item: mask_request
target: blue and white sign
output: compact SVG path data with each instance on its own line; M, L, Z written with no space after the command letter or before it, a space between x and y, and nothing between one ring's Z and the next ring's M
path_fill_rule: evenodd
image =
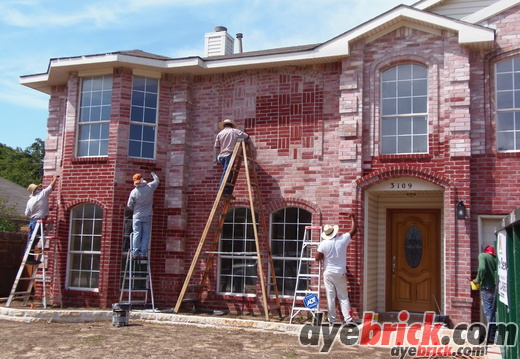
M308 293L304 298L304 302L303 300L305 307L306 307L310 309L314 309L318 307L319 303L319 299L317 295L313 293Z

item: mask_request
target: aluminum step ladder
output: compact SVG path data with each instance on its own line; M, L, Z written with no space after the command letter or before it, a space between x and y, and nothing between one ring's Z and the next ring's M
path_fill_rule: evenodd
M42 306L47 309L48 302L59 303L60 307L63 306L60 277L58 271L58 258L56 237L49 235L49 233L53 228L53 223L48 221L39 219L27 244L21 263L5 306L9 307L15 297L20 296L24 298L24 305L27 305L28 300L37 284L40 283L42 292ZM20 283L27 283L25 290L17 290ZM30 254L38 263L34 264L27 260ZM48 290L50 287L54 296L49 295ZM29 273L29 276L24 277L24 273ZM33 251L33 244L35 248Z
M223 195L225 187L234 188L243 164L245 171L252 223L259 224L253 226L256 250L257 270L261 288L265 319L269 321L269 311L276 310L281 319L281 306L276 282L276 278L268 236L268 229L260 194L260 190L251 147L246 140L239 139L236 143L227 169L221 184L197 248L194 255L176 304L174 308L174 313L178 313L182 304L193 303L193 312L201 301L202 293L208 290L206 283L213 265L215 255L219 254L218 249L219 240L221 235L227 212L234 197L229 195ZM276 302L274 307L268 307L268 290L263 269L264 263L267 263L271 278L271 288ZM261 251L261 241L267 253L264 260ZM210 230L214 232L212 240L207 240ZM190 283L195 275L201 279L194 283ZM260 214L260 221L257 223L255 211ZM212 226L216 216L216 225Z
M303 311L309 311L313 318L313 323L320 323L323 318L320 317L324 310L320 309L321 299L322 261L316 261L315 261L314 256L320 243L322 226L306 226L304 234L300 256L298 262L296 284L293 299L290 320L291 325L294 318ZM318 300L317 306L304 306L306 298L313 298ZM313 235L313 230L318 232L317 239ZM316 262L316 267L310 265Z
M152 279L150 264L150 250L148 250L148 256L145 258L132 258L133 238L133 233L131 233L126 237L129 241L129 246L126 252L125 261L121 282L121 287L119 300L120 304L124 303L129 305L130 309L133 306L142 306L146 308L150 304L152 311L155 311L155 306ZM151 243L151 239L150 237L149 246Z

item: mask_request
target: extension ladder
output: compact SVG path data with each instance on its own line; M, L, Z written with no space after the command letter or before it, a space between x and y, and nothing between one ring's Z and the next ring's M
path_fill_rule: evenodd
M265 319L269 321L269 310L277 310L281 318L281 311L275 272L269 243L267 225L261 199L257 176L251 149L245 140L239 139L235 145L232 155L209 216L198 246L193 257L191 265L187 274L181 291L174 309L174 313L178 313L182 303L192 302L194 312L197 305L201 301L202 293L207 289L205 284L208 279L213 263L218 247L219 241L226 215L233 197L223 195L226 185L234 189L242 164L244 164L253 226L256 250L257 272L261 288ZM264 260L261 252L260 235L263 240L264 247L267 251L268 270L271 274L271 284L275 298L276 306L272 308L268 308L267 291L263 269ZM260 214L260 225L263 233L259 234L255 211L255 196L257 205L256 211ZM205 263L201 264L202 269L195 271L200 258L204 247L204 255ZM189 284L195 272L202 278L197 284ZM207 241L210 229L214 229L213 241ZM217 226L211 227L215 216L217 216ZM190 295L185 298L188 288L192 289Z
M42 304L45 309L47 306L47 301L59 302L61 308L62 306L61 286L59 278L57 260L58 260L57 251L57 244L54 236L48 236L49 232L52 227L52 223L39 219L27 244L21 264L6 303L6 307L9 307L13 299L17 296L23 296L24 300L24 305L26 305L30 295L37 282L41 282L42 290ZM22 291L16 291L20 282L27 282L27 289ZM35 264L26 263L30 254L41 263ZM48 285L52 288L53 293L57 293L55 297L49 296L47 292ZM28 277L23 277L24 271L29 273L28 266L33 270ZM35 243L40 249L33 251L32 248Z
M145 259L135 259L132 257L133 239L133 233L131 233L126 237L129 241L129 246L126 255L121 285L119 302L128 304L131 308L133 305L147 307L150 303L153 311L155 311L155 307L152 280L150 265L150 250L148 250L148 257ZM132 220L131 219L125 219L125 223ZM150 247L151 240L150 239L149 245ZM151 303L148 302L150 298Z
M308 311L312 315L314 323L322 321L318 317L318 313L323 312L320 308L321 299L320 295L321 291L321 261L317 261L318 269L317 271L311 271L311 264L314 260L315 262L314 255L320 243L321 226L306 226L304 234L300 256L297 267L297 273L296 284L293 299L290 321L290 324L296 315L303 311ZM299 302L303 301L302 296L304 297L309 294L313 294L317 296L318 300L318 304L315 308L310 308L306 306L300 306ZM312 230L318 230L318 241L313 241Z

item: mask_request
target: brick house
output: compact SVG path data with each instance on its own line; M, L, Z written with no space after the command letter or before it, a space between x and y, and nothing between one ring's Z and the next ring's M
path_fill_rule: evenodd
M364 311L387 313L405 309L414 312L434 311L449 315L452 322L479 320L479 297L470 291L469 278L475 274L477 257L483 245L493 242L495 224L518 206L520 131L515 117L520 110L520 83L514 80L520 76L520 2L507 0L466 1L462 0L422 0L412 6L400 5L324 43L233 54L234 40L222 26L206 36L206 57L169 58L137 50L52 59L46 73L22 76L22 84L50 95L45 164L46 179L57 173L62 174L51 204L60 243L62 284L69 304L107 306L118 301L121 270L124 206L132 186L132 175L140 171L149 180L148 167L155 167L161 183L155 194L151 260L156 304L165 308L174 306L216 194L221 171L212 149L219 120L232 118L250 135L255 147L263 203L269 220L270 238L284 314L290 313L298 252L304 225L339 224L342 231L349 230L344 212L356 213L359 231L348 250L348 276L351 301L358 316ZM238 311L260 311L260 299L249 289L256 284L256 272L242 270L256 259L227 253L218 257L203 304L209 308L227 308ZM242 249L249 239L243 230L247 220L246 190L238 184L228 220L232 235L220 244Z

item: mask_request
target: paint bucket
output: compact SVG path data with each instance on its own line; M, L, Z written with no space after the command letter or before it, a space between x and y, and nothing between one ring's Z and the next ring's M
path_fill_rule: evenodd
M320 326L322 324L324 312L315 312L313 318L313 325L316 326Z
M128 326L128 317L129 309L130 305L125 303L115 303L112 305L113 311L113 315L112 322L113 326L120 327L124 326Z
M470 281L471 289L474 291L476 291L480 289L480 284L476 283L472 281Z

